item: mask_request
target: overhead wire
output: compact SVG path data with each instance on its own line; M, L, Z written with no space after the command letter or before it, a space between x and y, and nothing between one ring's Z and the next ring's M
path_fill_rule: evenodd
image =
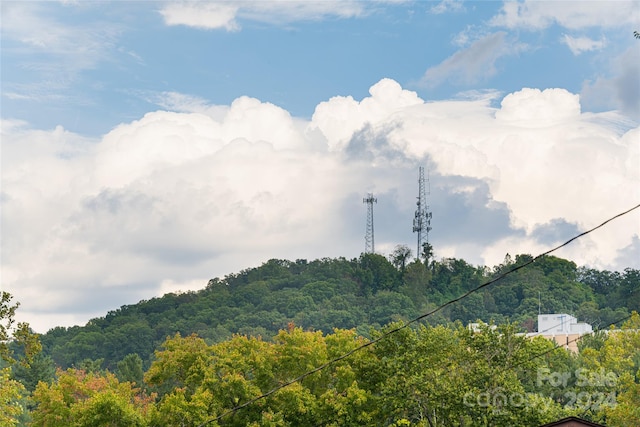
M562 345L554 340L554 346L545 350L526 359L510 365L508 364L502 369L507 370L512 370L520 366L528 363L540 357L567 346L572 343L576 342L585 337L608 330L610 326L618 324L630 318L634 314L630 314L609 323L603 327L593 331L579 335L575 338L566 341L566 343ZM440 369L448 370L456 361L451 361ZM543 335L535 334L529 336L529 338L544 337L542 338L549 337L549 335ZM555 326L561 326L561 323L560 323ZM559 337L564 334L558 334Z
M505 367L505 369L513 369L521 365L529 362L533 360L546 355L558 349L560 349L570 344L578 341L584 338L584 337L608 330L609 327L617 324L623 322L632 317L632 313L626 316L609 323L604 328L600 328L596 330L586 333L580 335L575 338L566 341L566 344L560 345L554 340L555 346L535 355L524 361ZM542 336L541 334L536 336Z
M538 260L568 245L576 240L601 228L607 224L639 208L640 208L640 203L626 210L613 216L596 226L583 232L556 246L504 272L455 298L452 299L429 311L385 332L378 337L360 345L349 351L322 364L294 378L279 385L264 393L230 409L211 419L202 423L197 427L202 427L215 421L218 421L258 401L266 398L280 390L301 381L305 378L351 356L352 354L371 346L419 321L436 313L451 305L456 303L476 292L499 281L507 276L516 272L532 264Z

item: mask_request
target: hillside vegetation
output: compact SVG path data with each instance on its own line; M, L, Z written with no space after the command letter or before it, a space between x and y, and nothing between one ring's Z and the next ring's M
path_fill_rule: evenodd
M345 426L485 426L540 425L572 414L613 427L640 426L640 315L630 309L640 306L639 271L613 272L579 268L572 262L555 257L544 257L407 328L404 321L427 312L532 259L529 255L520 255L492 268L473 266L460 259L407 263L406 251L399 250L388 259L378 254L362 254L358 259L274 260L223 278L212 279L201 291L166 295L116 310L81 327L55 328L40 336L30 333L26 324L11 327L16 308L9 294L3 292L0 308L0 425L41 427L138 426ZM534 329L538 308L546 312L567 312L598 327L624 321L621 332L599 333L581 339L577 355L541 337L530 339L518 332ZM478 330L465 327L467 322L479 320L498 325L481 324Z
M473 266L461 259L444 259L427 263L416 261L403 265L402 259L373 254L363 254L358 259L282 260L272 259L257 267L212 280L200 291L166 295L109 312L105 317L92 320L84 327L54 328L40 338L45 352L62 368L77 366L86 360L100 360L103 368L113 369L127 354L138 354L148 367L153 353L166 338L179 332L184 337L194 333L209 343L221 342L236 334L271 338L290 324L309 330L332 332L334 328L355 329L359 335L369 338L372 328L378 329L392 321L410 319L459 296L501 273L531 259L530 255L518 255L512 260L508 255L502 264L492 268ZM466 323L480 320L499 324L509 321L519 325L523 331L535 331L538 308L545 312L569 313L597 328L621 319L640 306L640 271L628 269L621 273L580 268L570 261L551 256L547 256L428 318L430 324Z

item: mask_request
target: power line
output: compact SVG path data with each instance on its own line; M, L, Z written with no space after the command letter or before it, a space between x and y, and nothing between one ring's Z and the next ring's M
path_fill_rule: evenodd
M521 269L522 269L538 260L584 236L602 227L608 223L620 217L625 215L638 208L640 208L640 204L631 208L610 218L597 226L590 229L575 236L563 243L535 257L524 263L513 268L482 284L470 290L458 297L448 301L432 310L409 321L405 324L388 332L377 339L377 342L386 336L399 331L418 321L423 319L440 311L448 306L453 304L486 287Z
M506 370L511 370L513 371L520 366L530 362L538 358L546 355L558 349L561 349L571 343L578 341L586 336L594 334L605 330L611 326L625 321L630 318L634 314L630 314L625 316L610 323L603 327L585 334L580 335L577 337L567 341L564 345L561 345L554 340L554 346L540 353L536 354L525 360L519 362L512 365L507 364L503 369ZM451 361L441 369L447 370L456 362ZM541 337L545 337L542 335L536 335L530 338Z
M344 354L326 362L311 370L306 372L291 380L281 384L268 391L209 420L199 425L198 427L204 426L212 422L217 421L273 394L278 391L302 380L307 377L351 356L353 354L363 349L373 345L393 334L398 332L423 319L436 313L453 304L486 287L521 269L550 254L580 238L604 226L610 222L631 212L636 209L640 208L639 204L608 219L598 225L575 236L563 243L535 257L520 265L514 267L492 279L441 305L432 310L412 319L400 326L394 328L384 333L380 336L357 347Z
M604 328L600 328L588 333L583 334L566 342L565 346L571 343L576 342L586 336L595 334L596 333L605 330L611 326L619 323L623 322L628 319L631 318L632 314L629 315L614 321L608 324ZM535 355L527 360L507 367L504 369L513 369L525 363L526 363L550 353L560 348L563 348L563 346L554 341L555 346L540 353Z

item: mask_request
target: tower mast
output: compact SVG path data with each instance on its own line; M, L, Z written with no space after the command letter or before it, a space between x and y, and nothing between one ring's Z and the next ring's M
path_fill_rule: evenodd
M419 193L417 203L417 207L413 222L413 232L417 232L417 246L416 257L419 259L424 250L424 246L429 242L428 238L429 232L432 228L431 223L432 214L427 203L427 195L430 194L430 187L428 175L426 181L424 174L424 167L420 166L418 179L419 185Z
M367 219L365 241L365 253L375 253L374 238L374 232L373 209L373 204L377 202L377 198L374 198L373 193L368 193L366 198L363 199L363 203L367 203Z

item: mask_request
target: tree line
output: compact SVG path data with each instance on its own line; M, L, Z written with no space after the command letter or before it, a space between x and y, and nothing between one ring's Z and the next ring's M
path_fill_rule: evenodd
M431 316L418 328L406 329L316 376L326 378L312 387L309 378L275 393L246 409L214 422L210 420L308 370L375 338L393 326L430 310L533 258L528 255L506 256L504 262L494 267L473 266L459 258L410 260L406 248L398 247L391 255L363 254L357 259L269 260L260 266L212 280L200 291L165 295L115 310L80 327L55 328L40 336L30 333L27 325L6 325L0 338L4 356L0 397L13 404L7 412L18 425L196 425L210 421L214 425L295 425L294 420L309 420L310 425L510 425L508 420L530 418L534 424L581 407L592 420L617 420L627 398L632 400L638 381L640 345L635 337L629 345L604 335L587 339L578 357L556 349L540 359L534 355L549 348L550 342L524 340L515 333L534 330L539 307L545 312L568 312L598 328L630 316L631 309L640 306L640 271L629 268L620 273L577 267L573 262L552 256L541 259ZM617 379L609 395L597 387L584 387L576 377L579 368L590 374L605 369ZM482 398L507 399L516 397L524 401L505 409L491 409ZM471 333L464 325L479 320L500 326L496 329L486 328L482 334ZM11 319L16 308L4 297L0 319ZM570 382L559 387L549 380L555 373L570 374ZM100 424L102 412L128 421L117 424ZM530 372L552 372L538 385ZM498 379L488 378L512 365L512 373ZM484 339L484 352L471 349ZM465 373L455 383L452 372ZM620 360L626 350L631 364ZM10 340L6 331L15 331Z
M200 291L168 294L111 311L101 318L93 319L83 326L53 328L41 337L44 353L62 368L77 366L87 360L100 360L104 368L113 369L127 354L138 354L148 368L154 350L169 336L179 333L185 336L194 333L211 344L231 338L233 334L272 337L291 322L305 330L319 330L329 333L335 328L356 329L359 335L370 338L370 329L378 329L392 321L410 319L459 296L501 273L531 259L530 255L507 256L502 264L492 267L474 266L461 259L453 258L406 262L377 254L363 254L358 258L349 260L343 258L293 261L272 259L257 267L211 280ZM535 331L538 309L550 313L567 312L597 328L627 316L632 308L640 307L640 272L631 268L618 273L579 267L573 262L552 256L547 256L428 318L430 324L446 324L455 321L466 323L479 320L496 323L513 322L530 332Z
M640 378L640 317L635 311L617 332L596 334L580 342L580 353L574 354L541 337L530 339L516 332L521 328L514 324L488 325L472 330L458 322L448 325L421 325L406 329L396 322L371 332L375 345L354 330L335 329L330 333L306 330L291 324L268 340L240 334L212 345L196 335L168 337L155 352L152 363L145 372L139 355L129 354L112 373L96 364L57 370L49 381L40 380L34 387L23 385L12 370L18 365L30 370L35 353L27 351L20 357L2 353L9 364L0 371L0 424L9 426L28 425L36 427L155 426L281 426L310 425L337 426L350 425L375 426L487 426L540 425L572 414L614 427L635 426L640 422Z

